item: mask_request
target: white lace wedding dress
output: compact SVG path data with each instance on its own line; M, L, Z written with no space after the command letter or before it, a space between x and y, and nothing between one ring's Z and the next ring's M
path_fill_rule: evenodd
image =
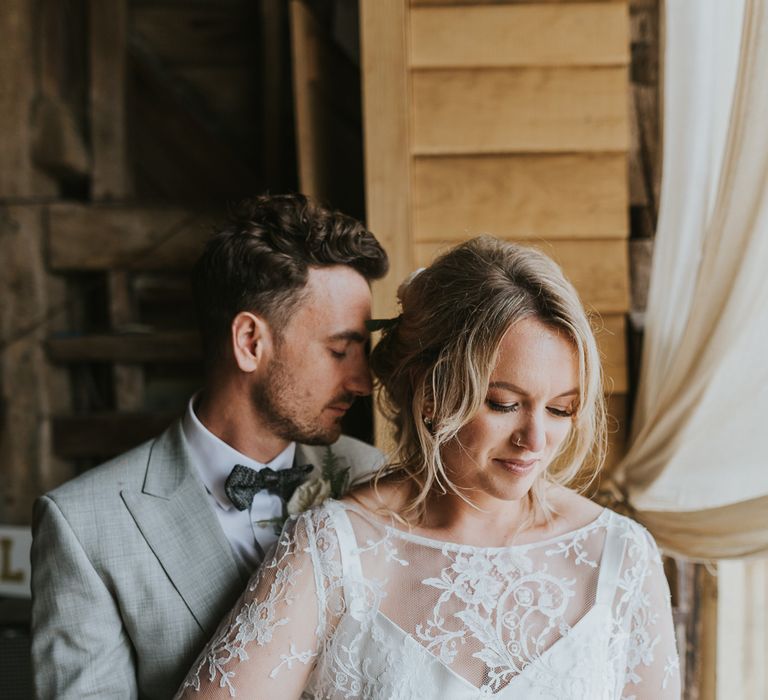
M572 532L537 543L499 548L480 548L437 541L388 526L358 506L332 501L290 522L283 531L273 560L263 566L190 673L182 690L188 697L290 698L420 700L468 700L472 698L577 700L662 699L679 697L679 677L667 587L657 550L647 531L632 521L605 509L593 523Z

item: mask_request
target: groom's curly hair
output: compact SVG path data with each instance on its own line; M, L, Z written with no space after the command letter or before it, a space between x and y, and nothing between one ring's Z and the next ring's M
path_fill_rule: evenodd
M310 268L343 265L351 267L369 281L384 277L388 268L388 256L372 233L361 222L340 212L323 207L302 194L266 195L244 201L236 208L227 224L210 238L193 269L192 288L205 358L209 364L218 357L229 336L231 322L239 312L248 311L264 317L276 333L280 333L302 299Z

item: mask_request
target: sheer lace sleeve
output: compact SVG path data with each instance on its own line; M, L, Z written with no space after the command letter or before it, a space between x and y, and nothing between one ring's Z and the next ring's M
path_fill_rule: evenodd
M258 688L258 697L283 698L299 698L312 670L315 660L341 609L338 545L327 514L321 510L303 514L287 523L278 541L274 556L255 573L240 599L196 662L176 697L204 699L243 697L255 697L254 689Z
M622 632L617 638L627 645L622 700L678 700L681 694L679 667L671 610L670 595L659 552L650 534L635 524L627 534L627 556L622 578L619 585L619 608Z

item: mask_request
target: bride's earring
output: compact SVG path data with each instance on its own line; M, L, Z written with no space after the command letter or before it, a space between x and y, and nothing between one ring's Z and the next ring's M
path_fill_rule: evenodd
M433 421L431 417L427 416L423 416L422 420L427 429L431 431L433 427Z

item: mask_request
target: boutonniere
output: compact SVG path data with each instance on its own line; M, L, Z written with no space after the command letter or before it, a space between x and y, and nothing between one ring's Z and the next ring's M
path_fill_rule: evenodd
M307 480L298 486L289 500L284 506L282 517L256 522L261 526L273 525L275 532L279 535L288 517L294 516L321 504L329 498L337 499L343 497L348 490L350 481L350 466L342 466L346 459L335 455L329 446L327 447L323 459L320 475Z

